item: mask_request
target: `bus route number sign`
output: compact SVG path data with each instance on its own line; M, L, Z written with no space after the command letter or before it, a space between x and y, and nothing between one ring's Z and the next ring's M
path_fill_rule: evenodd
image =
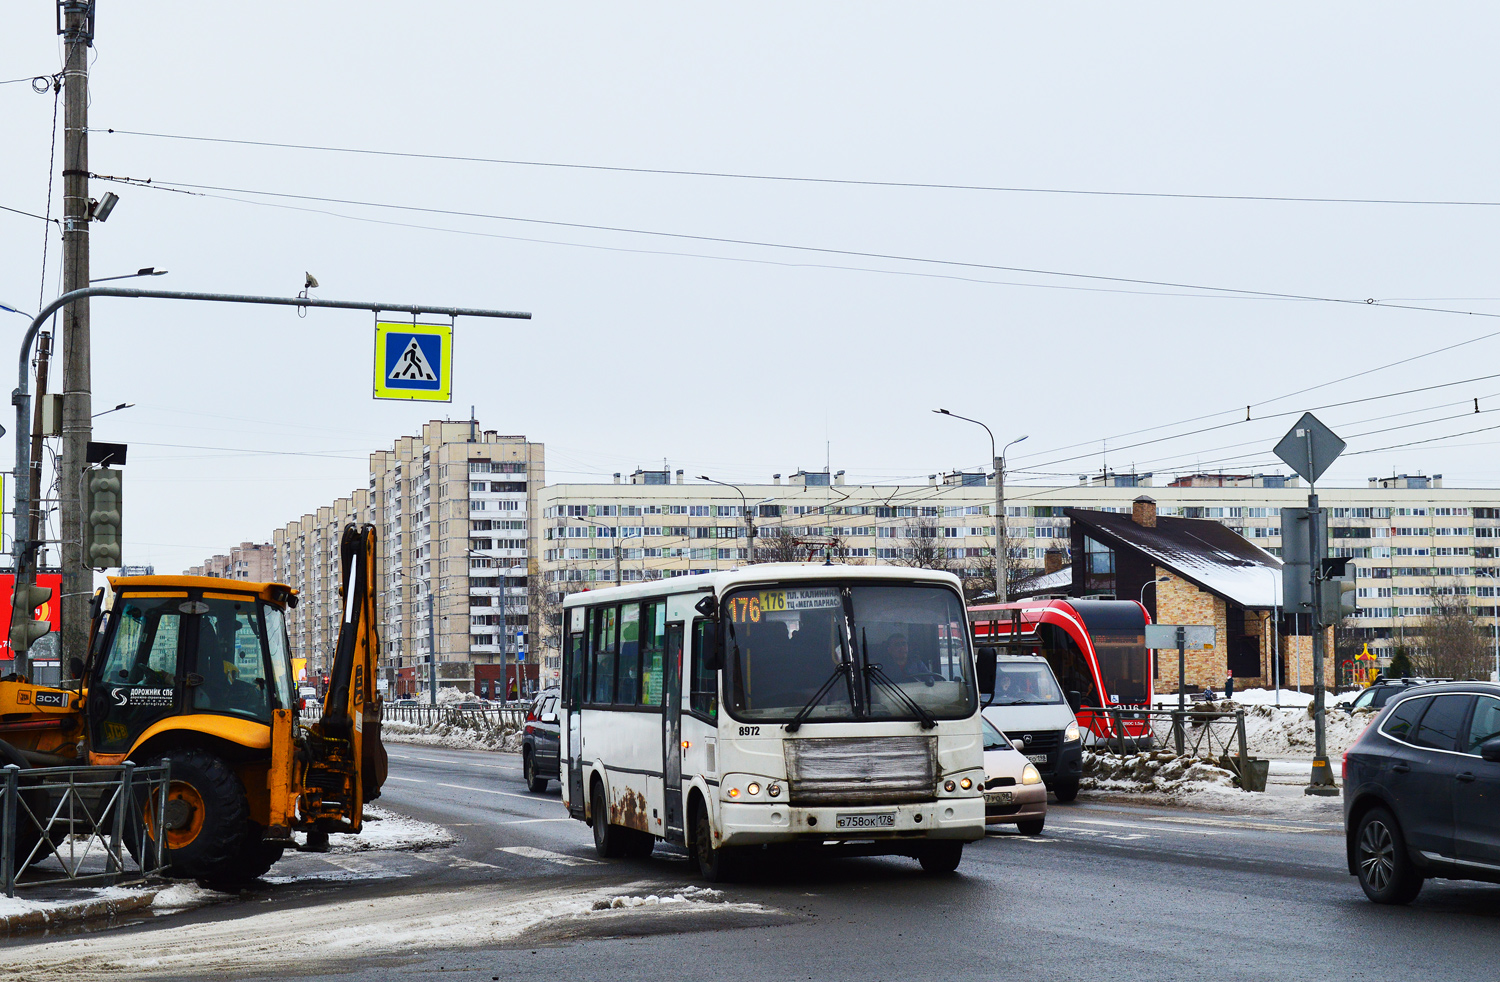
M842 603L839 591L835 588L802 588L759 591L756 595L732 597L729 602L731 620L736 623L758 623L764 614L792 612L824 608L838 608Z

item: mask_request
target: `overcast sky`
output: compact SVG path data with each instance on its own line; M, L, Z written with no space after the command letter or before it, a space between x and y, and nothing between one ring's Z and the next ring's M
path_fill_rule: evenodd
M1495 374L1500 336L1333 385L1323 384L1499 330L1494 206L1293 202L894 187L654 174L249 147L98 132L90 140L94 173L231 189L204 196L92 182L122 200L92 239L95 277L153 265L171 270L151 287L293 296L311 270L319 297L529 310L532 322L463 320L457 325L453 404L419 406L371 401L372 314L106 299L93 304L94 408L137 404L97 420L96 438L131 444L125 491L126 559L173 573L241 540L268 540L272 529L366 482L365 455L438 415L545 441L550 481L593 481L660 462L734 482L830 464L856 481L924 483L929 472L985 465L989 444L979 428L930 414L936 405L989 422L1002 440L1030 434L1013 452L1014 482L1070 482L1103 466L1156 471L1272 469L1269 449L1303 409ZM92 73L91 126L152 133L580 165L1064 191L1499 202L1493 44L1500 13L1493 5L925 5L677 5L100 3ZM1499 429L1391 450L1380 448L1500 425L1500 377L1318 411L1351 445L1325 483L1350 486L1392 471L1443 473L1448 486L1496 487ZM54 100L24 83L0 85L0 206L45 212ZM59 291L59 240L54 231L42 283L42 221L0 211L0 302L30 311ZM49 1L0 8L0 81L57 72L63 58ZM985 268L1006 267L1320 298L1297 300ZM252 191L504 216L526 222L253 195ZM1469 317L1339 302L1372 299L1482 313ZM844 251L819 252L642 234L649 231ZM18 343L26 320L0 311L0 343Z

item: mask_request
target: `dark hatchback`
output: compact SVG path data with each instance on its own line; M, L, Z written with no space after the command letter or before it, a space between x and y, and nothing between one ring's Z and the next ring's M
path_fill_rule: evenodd
M529 710L523 727L522 746L524 780L532 793L545 793L549 780L560 780L560 733L559 712L560 690L555 687L538 692Z
M1344 756L1344 800L1348 867L1372 902L1395 904L1410 903L1428 878L1465 879L1500 883L1500 685L1476 682L1416 686L1392 701L1371 723Z

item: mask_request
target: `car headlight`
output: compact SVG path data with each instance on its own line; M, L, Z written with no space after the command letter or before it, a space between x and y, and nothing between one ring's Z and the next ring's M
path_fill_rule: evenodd
M1042 783L1042 779L1038 771L1034 765L1027 763L1023 769L1021 780L1021 785L1032 785Z
M1078 742L1081 738L1081 730L1076 721L1066 728L1064 735L1064 742Z

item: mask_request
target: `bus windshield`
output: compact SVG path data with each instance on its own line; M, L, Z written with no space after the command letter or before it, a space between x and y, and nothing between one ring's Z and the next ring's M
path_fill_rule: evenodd
M976 706L964 611L957 594L937 585L801 584L735 591L723 600L729 709L736 718L757 721L843 721L863 719L952 719L972 716Z

